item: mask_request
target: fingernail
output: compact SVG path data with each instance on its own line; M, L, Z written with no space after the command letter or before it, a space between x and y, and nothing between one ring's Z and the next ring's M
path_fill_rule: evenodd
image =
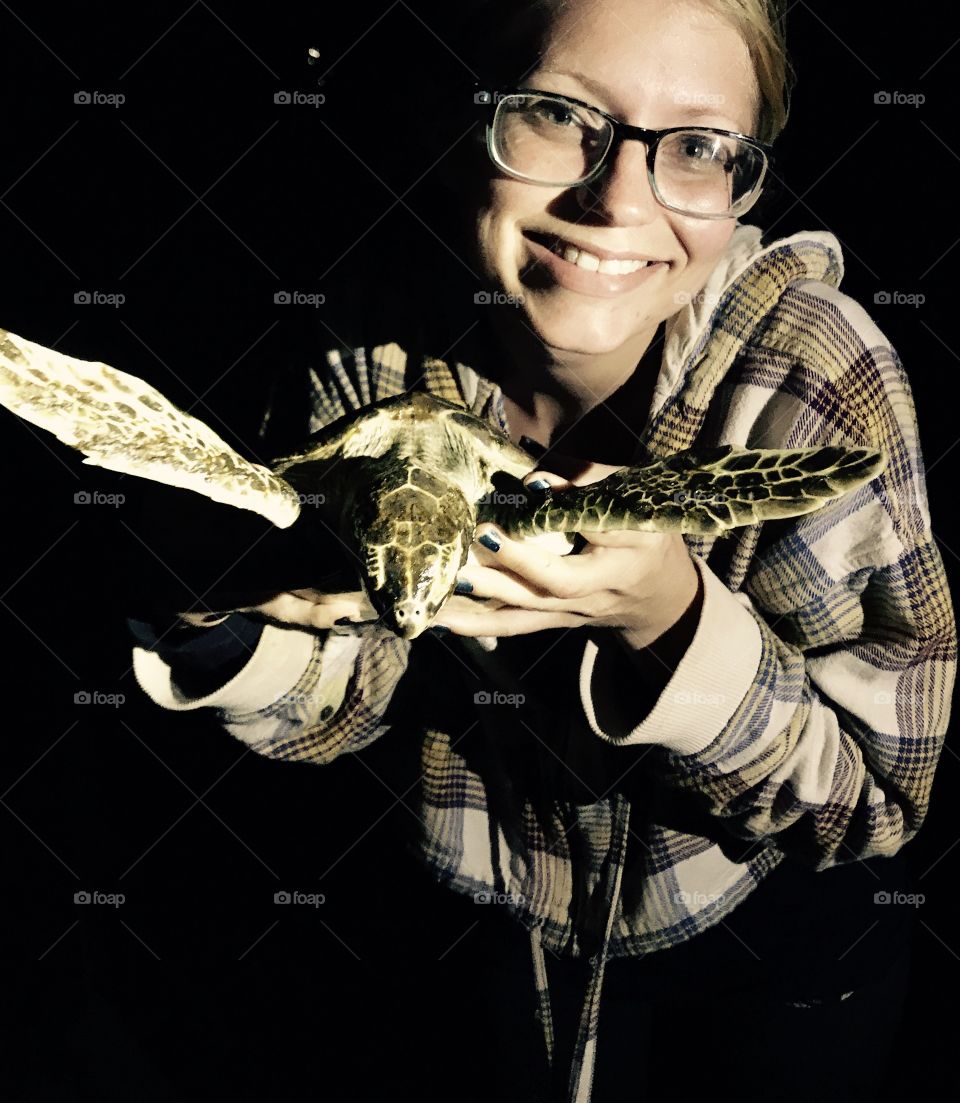
M485 533L478 538L478 542L492 552L497 552L500 548L500 542L494 538L494 536L488 533Z
M352 617L347 616L338 619L334 622L336 626L343 626L352 625L357 623Z
M551 484L547 480L541 479L537 479L525 484L530 489L538 491L542 491L550 489Z
M425 633L437 636L441 636L449 634L450 630L448 627L440 625L429 627Z
M467 579L457 579L454 592L457 594L468 594L473 592L474 587Z
M528 436L521 436L520 441L521 447L532 454L539 455L546 451L545 446L536 441L532 438Z

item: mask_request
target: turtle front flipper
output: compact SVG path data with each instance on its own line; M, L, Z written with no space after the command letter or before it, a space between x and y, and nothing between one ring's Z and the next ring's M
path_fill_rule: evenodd
M551 532L597 532L621 530L718 535L737 527L809 513L874 478L886 465L886 455L876 450L835 446L793 450L749 449L725 445L682 451L644 466L623 469L594 484L546 494L540 503L517 512L510 527L513 535L528 536Z
M0 329L0 404L89 457L83 462L196 492L216 502L255 511L280 528L290 527L300 513L300 499L290 485L266 468L245 459L200 420L179 409L148 383L102 363L77 360Z

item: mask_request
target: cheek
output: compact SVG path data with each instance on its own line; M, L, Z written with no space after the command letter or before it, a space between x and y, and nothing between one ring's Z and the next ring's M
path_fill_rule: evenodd
M534 188L522 182L501 178L496 178L489 181L481 196L475 219L475 231L481 262L488 273L511 274L515 277L521 247L516 226L526 220L535 221L537 215L543 215L547 204L554 193L548 189Z
M713 267L726 248L734 232L735 221L731 219L722 221L699 221L685 227L676 227L677 236L686 251L688 268L709 269Z

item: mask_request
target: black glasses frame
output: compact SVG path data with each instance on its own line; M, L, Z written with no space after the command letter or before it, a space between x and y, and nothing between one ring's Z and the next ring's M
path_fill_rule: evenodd
M773 146L750 135L714 127L680 126L658 129L643 128L625 123L592 104L566 95L525 86L516 86L494 93L486 93L492 98L486 102L490 112L486 128L487 149L492 160L502 170L515 178L544 186L573 187L589 183L600 175L622 142L630 140L640 141L647 146L646 161L647 173L652 192L659 203L667 209L693 217L712 219L726 219L746 213L760 198L766 176L774 163ZM516 95L535 95L555 100L585 109L603 118L610 125L610 139L594 167L582 177L571 181L540 181L515 172L498 157L493 140L496 116L506 98ZM661 196L654 177L654 165L658 146L663 139L671 134L688 132L708 134L737 139L757 150L763 158L763 166L757 181L745 204L731 208L729 212L721 214L710 214L690 211L667 203Z

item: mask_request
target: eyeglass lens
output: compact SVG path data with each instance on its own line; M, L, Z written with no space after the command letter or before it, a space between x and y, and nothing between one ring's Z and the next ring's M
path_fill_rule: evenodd
M516 94L502 98L495 117L493 144L498 158L510 171L533 182L563 186L578 183L591 173L605 156L614 135L610 122L597 112L544 95ZM692 129L667 135L658 144L654 165L654 180L660 200L668 206L699 214L720 214L740 208L755 190L763 174L764 160L762 153L744 141Z

